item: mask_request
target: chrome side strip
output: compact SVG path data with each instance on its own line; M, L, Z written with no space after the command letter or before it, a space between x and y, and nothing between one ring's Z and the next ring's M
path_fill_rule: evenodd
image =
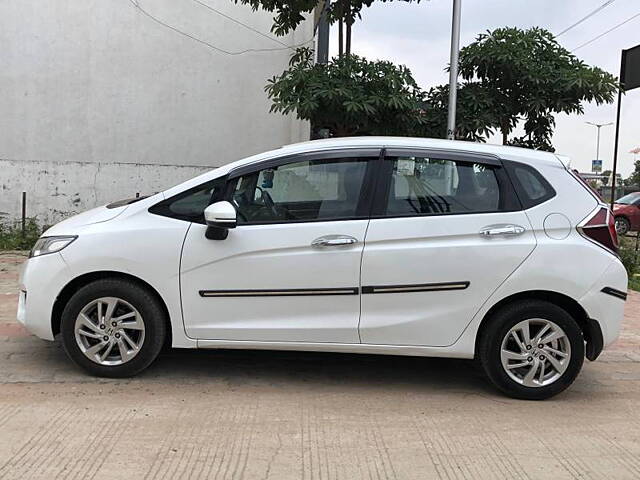
M429 284L403 285L366 286L362 286L362 293L365 294L390 293L399 293L420 292L435 291L458 290L463 290L469 287L470 282L466 281L461 281L459 282L431 283Z
M323 288L303 289L259 290L200 290L198 294L202 297L249 297L272 296L318 296L341 295L357 295L359 292L357 287L351 288Z

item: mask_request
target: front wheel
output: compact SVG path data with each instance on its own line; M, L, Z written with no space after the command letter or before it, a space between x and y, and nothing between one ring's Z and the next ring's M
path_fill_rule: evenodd
M523 399L538 400L549 398L561 392L571 385L581 369L584 359L584 341L581 329L570 315L563 309L549 302L529 300L506 306L500 310L491 318L480 339L479 350L480 360L487 375L494 385L511 397Z
M627 218L619 216L620 217L615 217L615 227L617 235L621 236L625 235L630 231L631 227L629 220Z
M164 343L166 332L166 315L159 301L148 290L133 282L121 279L101 279L93 282L78 290L71 298L63 310L61 326L63 345L69 357L78 365L93 375L108 377L127 377L135 375L146 368L156 359Z

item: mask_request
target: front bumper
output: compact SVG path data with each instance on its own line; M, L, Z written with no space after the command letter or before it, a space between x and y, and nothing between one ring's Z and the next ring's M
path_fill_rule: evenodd
M70 271L60 253L55 253L32 258L24 262L20 275L19 284L20 293L19 297L17 319L25 328L35 335L46 340L53 340L54 336L52 330L51 317L55 300L63 288L71 279Z

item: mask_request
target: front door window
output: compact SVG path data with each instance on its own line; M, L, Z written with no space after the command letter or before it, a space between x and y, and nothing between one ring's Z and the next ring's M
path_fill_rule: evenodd
M350 158L346 159L327 159L302 161L265 169L242 176L235 181L232 198L238 212L238 224L281 223L311 221L341 220L363 218L358 209L367 163L367 159Z

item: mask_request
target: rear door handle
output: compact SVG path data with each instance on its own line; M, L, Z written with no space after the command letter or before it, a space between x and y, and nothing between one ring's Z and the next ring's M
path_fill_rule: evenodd
M515 236L523 234L525 232L525 228L521 226L512 224L499 224L497 225L492 225L485 227L480 230L480 235L485 237L496 236Z
M355 244L359 241L357 239L351 236L345 235L326 235L313 240L311 246L316 248L337 247L351 245Z

